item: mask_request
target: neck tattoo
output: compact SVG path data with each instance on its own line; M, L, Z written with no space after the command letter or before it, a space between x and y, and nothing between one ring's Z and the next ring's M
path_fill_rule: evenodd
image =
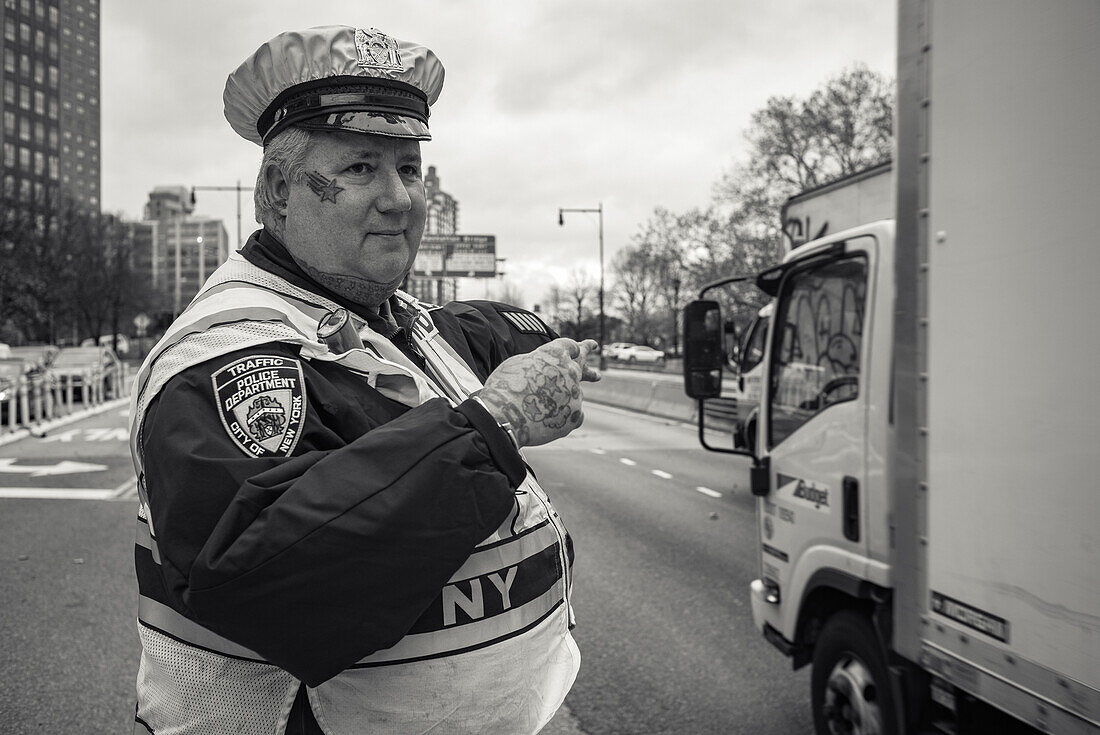
M299 262L304 271L315 281L329 290L357 304L367 307L373 312L395 292L404 278L404 274L388 282L384 283L345 274L332 274L323 272L303 263Z

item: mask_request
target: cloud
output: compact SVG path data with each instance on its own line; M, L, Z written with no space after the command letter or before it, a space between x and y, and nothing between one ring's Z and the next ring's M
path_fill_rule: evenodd
M780 3L739 0L617 0L520 3L513 0L418 0L386 5L336 0L317 7L294 0L268 0L262 4L199 0L183 3L113 0L102 7L102 73L103 187L105 208L139 218L148 192L158 185L251 185L261 151L233 134L223 119L221 96L226 76L254 49L280 31L334 23L372 25L398 36L428 42L448 68L443 94L432 113L433 141L423 146L425 163L437 166L444 190L459 199L462 232L495 234L510 275L539 285L560 266L596 267L597 236L596 219L578 215L557 226L557 207L604 207L605 258L607 263L659 205L678 212L707 202L714 182L743 149L742 129L770 95L807 93L830 75L858 60L889 74L893 61L894 10L878 0L790 0ZM199 192L199 212L222 218L233 239L237 207L233 193ZM253 229L249 192L243 202L243 230Z

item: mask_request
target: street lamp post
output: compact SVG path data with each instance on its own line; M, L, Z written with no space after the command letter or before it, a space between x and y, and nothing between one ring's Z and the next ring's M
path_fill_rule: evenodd
M671 357L676 357L679 351L678 334L678 311L679 295L681 284L681 279L677 277L672 278L673 294L673 301L671 310L672 320L672 331L671 335L673 348Z
M600 350L599 366L601 370L606 369L606 357L604 353L605 333L604 288L604 250L602 201L597 208L559 208L559 226L564 226L564 212L598 213L599 253L600 275L598 298L598 306L599 310L598 323ZM582 316L578 313L578 323Z
M175 217L174 230L175 239L174 276L173 309L173 319L179 316L181 309L181 273L182 269L181 265L181 230L182 212L177 212Z
M237 195L236 200L237 209L236 213L237 219L237 228L238 250L243 246L242 229L241 191L246 190L238 180L235 186L191 186L191 203L193 206L196 202L195 192L198 190L219 191L236 191ZM248 190L252 190L252 187L247 187Z

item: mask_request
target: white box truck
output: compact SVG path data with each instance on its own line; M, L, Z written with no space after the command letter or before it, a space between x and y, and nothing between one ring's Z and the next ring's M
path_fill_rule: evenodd
M786 200L781 212L782 230L793 248L810 241L858 225L894 216L894 191L891 162L887 161L854 173L839 180L830 182L799 193Z
M755 625L798 667L812 663L810 699L817 733L1013 732L1090 733L1100 732L1100 485L1095 460L1100 439L1100 243L1095 232L1100 193L1100 3L1096 0L900 0L898 19L898 88L893 217L829 234L794 249L756 282L775 299L761 365L764 377L751 476L758 503L761 572L749 591ZM717 301L700 299L685 312L685 379L688 393L702 401L721 390L721 314Z
M785 202L781 213L782 229L790 245L786 250L850 227L893 216L893 183L891 162L887 161L792 196ZM773 306L769 303L763 306L745 329L737 351L739 420L736 425L733 439L735 447L747 447L755 445L761 390L763 348Z

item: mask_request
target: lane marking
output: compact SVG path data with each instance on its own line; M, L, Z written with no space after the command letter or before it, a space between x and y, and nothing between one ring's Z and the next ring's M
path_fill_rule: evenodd
M588 450L592 453L599 455L604 455L606 454L606 450L599 448L591 448Z
M620 458L619 461L621 463L628 466L636 466L637 462L628 458Z
M53 488L31 487L5 487L0 489L0 498L43 499L62 499L104 500L111 499L116 491L93 488Z
M120 484L115 489L111 491L111 499L120 500L126 500L138 497L137 488L137 477L132 477Z
M672 479L673 475L660 469L655 469L650 471L654 475L664 479Z
M702 486L698 486L694 489L699 492L705 495L715 498L721 498L722 494L709 488Z
M63 460L53 465L16 465L17 458L0 458L0 473L11 473L28 474L34 477L79 473L87 473L107 470L109 466L68 460Z

